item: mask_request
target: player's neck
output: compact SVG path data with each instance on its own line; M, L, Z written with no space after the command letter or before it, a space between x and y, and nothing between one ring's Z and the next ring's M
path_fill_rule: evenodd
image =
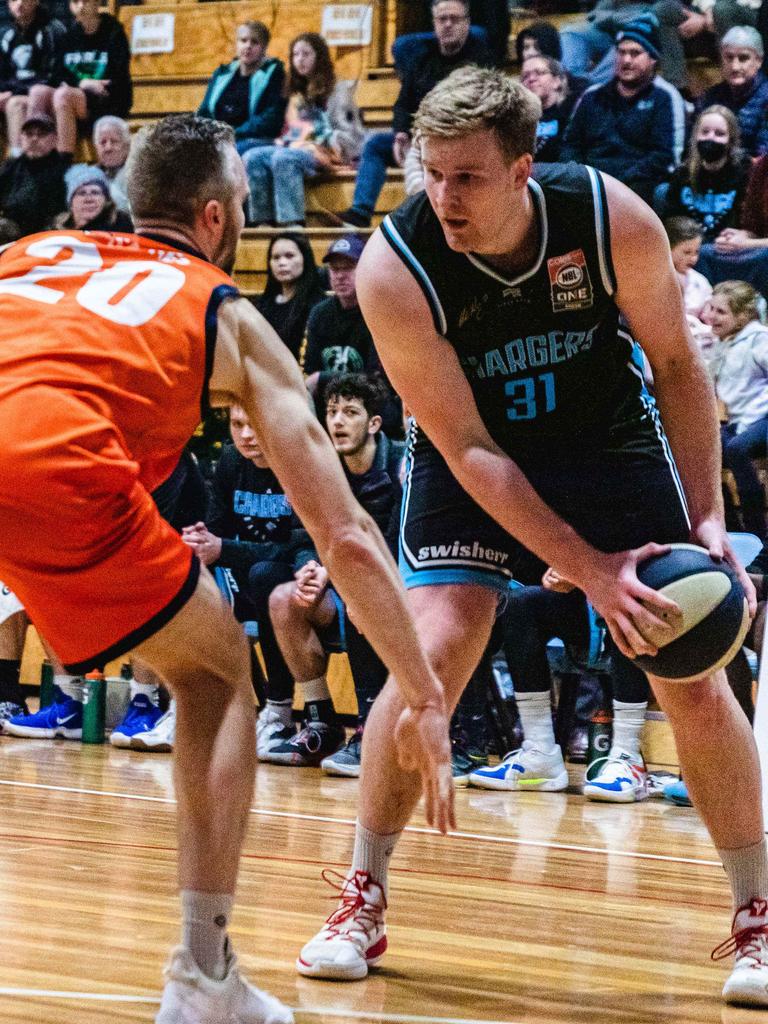
M185 248L193 250L197 254L202 255L205 259L210 261L210 254L206 252L204 246L192 231L175 224L159 221L155 222L143 222L135 228L135 233L139 235L160 236L170 241L175 241L182 244Z
M515 276L529 268L535 260L540 244L540 227L529 189L527 187L521 194L520 207L510 215L500 231L492 252L477 253L487 263L507 276Z

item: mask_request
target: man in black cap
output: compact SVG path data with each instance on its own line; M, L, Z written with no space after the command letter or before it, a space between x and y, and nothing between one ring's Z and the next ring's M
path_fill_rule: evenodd
M315 399L318 416L324 422L325 414L323 394L329 380L339 374L364 372L384 375L369 330L359 307L355 280L357 265L365 245L364 239L350 232L332 242L322 261L328 266L332 295L315 306L311 311L307 322L306 343L301 360L308 389ZM402 417L401 404L387 384L388 396L382 413L384 434L397 437L402 436Z
M560 157L563 162L571 160L592 166L617 178L650 203L656 186L663 180L674 165L676 121L681 116L673 99L673 87L655 77L659 58L659 26L654 14L644 14L627 23L618 34L614 78L604 85L592 87L585 92L575 110L565 135Z
M5 161L0 167L0 212L19 227L19 236L34 233L48 228L55 216L66 208L64 173L70 163L56 151L56 131L54 121L46 115L32 115L24 121L21 131L21 155Z

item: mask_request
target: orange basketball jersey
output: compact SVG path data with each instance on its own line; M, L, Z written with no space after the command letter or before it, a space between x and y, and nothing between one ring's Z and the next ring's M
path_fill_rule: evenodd
M212 365L218 305L238 293L229 275L169 240L136 235L61 231L27 236L0 254L0 403L19 390L41 383L70 392L118 428L126 453L138 463L141 482L151 491L169 475L198 422L207 399L207 377ZM57 437L47 438L55 449Z

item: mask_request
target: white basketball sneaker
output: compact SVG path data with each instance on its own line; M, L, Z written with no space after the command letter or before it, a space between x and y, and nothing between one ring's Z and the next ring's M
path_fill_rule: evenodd
M296 727L289 718L287 722L277 709L267 704L259 714L256 724L256 737L257 757L259 761L268 761L273 748L279 746L287 740L292 739L296 734Z
M469 785L480 788L509 791L514 790L561 791L567 788L569 780L560 746L555 744L549 752L542 751L530 741L525 740L521 748L508 754L498 765L479 768L469 776Z
M293 1012L272 996L254 987L239 975L236 957L231 958L227 975L222 981L211 980L200 971L188 950L180 946L172 951L170 961L164 972L166 981L160 1008L154 1024L294 1024Z
M296 962L297 972L306 976L339 980L357 980L365 977L370 967L376 966L381 960L387 947L386 929L384 918L386 903L382 887L365 871L357 871L349 879L327 870L323 872L323 879L339 889L341 898L338 907L328 918L319 933L304 946ZM341 886L334 881L334 876L341 880Z
M735 954L735 963L731 974L725 984L722 992L725 1003L768 1008L768 901L755 899L751 903L739 909L734 916L731 936L711 953L713 961L723 959L731 954Z
M624 803L645 800L650 794L647 769L641 756L639 761L627 752L619 752L603 758L598 758L588 766L583 787L583 794L592 800Z

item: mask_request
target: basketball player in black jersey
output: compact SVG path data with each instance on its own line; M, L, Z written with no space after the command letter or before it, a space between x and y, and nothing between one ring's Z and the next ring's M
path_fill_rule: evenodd
M539 102L526 90L497 72L468 68L453 73L424 99L416 119L426 176L426 193L410 199L387 219L368 244L358 271L359 299L387 373L419 424L412 436L401 539L401 563L420 635L445 686L448 705L454 707L486 644L500 596L525 546L578 586L606 621L622 654L657 653L643 635L680 610L639 583L635 566L663 543L692 540L736 565L724 528L720 489L720 452L712 389L689 333L665 235L652 210L617 181L578 165L543 165L530 173ZM722 858L733 891L736 964L723 992L726 1000L768 1007L768 879L757 753L749 725L720 672L687 685L651 677L654 690L671 723L688 788ZM353 863L338 911L302 950L296 968L305 975L345 979L362 978L384 953L388 860L419 796L418 776L397 766L391 738L403 706L393 683L388 683L371 712L364 739L360 806ZM653 368L657 406L646 392L638 365L638 342ZM737 761L724 788L719 767L725 750ZM754 591L737 566L753 607Z

